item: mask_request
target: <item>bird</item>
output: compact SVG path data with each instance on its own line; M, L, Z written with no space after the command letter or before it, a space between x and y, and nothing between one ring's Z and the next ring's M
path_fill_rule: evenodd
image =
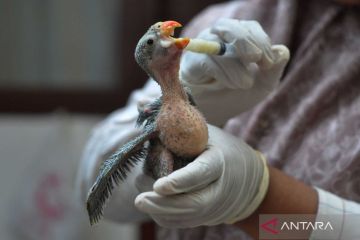
M182 26L179 22L170 20L153 24L141 38L138 43L135 50L135 59L139 66L155 81L160 85L162 95L152 103L138 107L139 114L135 125L142 129L140 134L122 146L112 155L101 164L97 178L88 193L86 205L91 225L97 223L102 216L105 204L115 186L121 183L134 166L144 159L143 172L155 179L166 176L172 172L185 166L206 150L208 142L208 131L206 119L197 108L189 89L183 86L179 78L180 59L183 51L189 42L189 38L174 38L174 29Z

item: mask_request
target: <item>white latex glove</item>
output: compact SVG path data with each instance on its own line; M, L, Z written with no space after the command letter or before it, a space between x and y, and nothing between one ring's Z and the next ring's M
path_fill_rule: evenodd
M164 227L175 228L185 228L194 227L202 225L215 225L223 223L232 223L245 218L252 214L259 206L265 195L268 187L269 179L268 169L264 159L261 154L257 152L247 145L240 139L228 134L220 129L216 127L209 125L209 149L185 167L178 170L165 177L159 179L153 184L154 191L141 193L135 200L135 204L138 209L148 214L160 225Z
M198 38L208 40L221 41L232 45L236 50L238 57L213 56L186 51L181 58L180 77L184 84L190 88L199 108L204 114L209 123L221 126L225 124L228 119L238 114L251 108L264 99L278 84L285 66L289 59L289 51L284 45L271 45L270 39L259 24L254 21L241 21L233 19L219 19L212 28L206 29L199 34Z
M158 86L155 82L151 81L146 84L142 89L136 91L132 94L126 107L117 111L112 114L95 129L86 147L78 170L76 188L81 205L85 206L86 197L89 190L96 179L101 163L121 146L139 134L141 129L135 128L135 122L138 115L137 105L150 102L160 95L160 90ZM153 182L145 181L143 175L143 163L139 162L128 175L125 181L118 186L114 188L113 193L105 207L104 212L104 217L111 220L121 222L134 222L148 219L148 216L138 211L134 205L134 200L137 195L144 190L138 189L148 189Z

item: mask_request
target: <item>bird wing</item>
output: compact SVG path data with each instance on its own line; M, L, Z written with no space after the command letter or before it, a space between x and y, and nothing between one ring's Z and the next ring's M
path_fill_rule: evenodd
M124 180L127 174L134 165L146 156L147 150L144 143L155 135L155 125L151 127L146 127L142 134L138 136L124 145L116 152L106 160L104 162L100 168L99 173L95 182L89 191L87 199L87 209L91 225L95 224L102 217L105 202L109 197L114 187L114 182L117 186L120 181Z
M162 105L162 96L151 103L146 105L143 109L138 109L139 113L138 117L136 121L136 126L139 127L143 125L145 123L144 127L145 126L146 127L150 126L154 124L157 116L159 112Z

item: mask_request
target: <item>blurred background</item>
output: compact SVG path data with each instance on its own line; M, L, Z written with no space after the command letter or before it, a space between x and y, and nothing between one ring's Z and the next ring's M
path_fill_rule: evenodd
M115 224L103 221L91 229L83 205L77 200L73 188L78 164L85 144L92 128L110 112L123 106L132 90L143 85L147 77L135 63L133 56L135 46L139 38L151 24L164 19L173 19L185 24L197 13L217 0L190 1L182 0L144 0L140 1L124 0L0 0L0 160L0 240L34 239L38 240L49 239L153 239L153 228L151 224L145 224L141 226Z

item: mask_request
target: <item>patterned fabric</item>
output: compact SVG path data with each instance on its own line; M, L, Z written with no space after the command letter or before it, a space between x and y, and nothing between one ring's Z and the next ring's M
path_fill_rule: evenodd
M286 173L310 185L319 187L346 199L360 202L360 78L360 8L343 6L327 0L309 1L279 0L254 0L252 1L234 1L208 8L193 21L184 35L192 36L221 17L229 17L241 19L251 19L259 21L275 44L285 44L291 49L292 57L278 89L254 109L229 120L226 130L242 138L252 146L264 153L271 164L281 169ZM222 226L177 230L160 229L158 235L159 239L185 240L190 239L217 240L246 239L245 234L235 227L222 225Z

